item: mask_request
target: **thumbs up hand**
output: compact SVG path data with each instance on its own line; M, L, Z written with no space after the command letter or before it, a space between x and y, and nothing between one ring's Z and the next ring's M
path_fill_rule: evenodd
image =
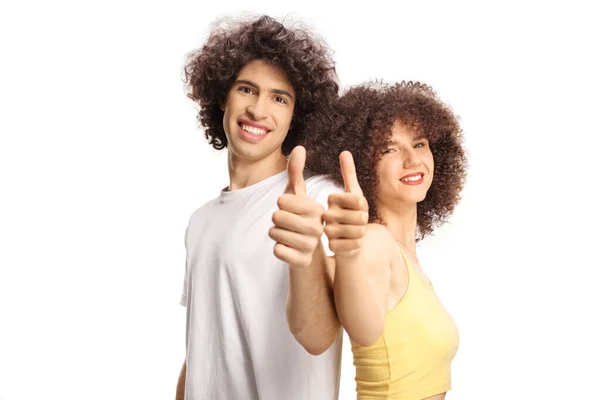
M290 154L287 165L288 177L288 184L283 194L291 194L301 196L306 196L306 189L303 175L306 159L306 151L304 147L300 146L296 146Z
M324 209L317 201L307 196L303 173L306 157L306 150L301 146L296 146L290 155L288 161L288 184L283 194L279 197L277 202L279 209L274 213L272 218L274 225L269 231L269 235L276 243L274 249L275 256L288 264L293 268L305 268L310 265L323 233L323 225L322 218Z
M353 257L359 253L368 222L369 217L368 212L368 203L362 192L357 178L354 161L351 152L345 151L340 154L340 164L345 190L344 192L331 194L328 199L329 208L323 215L326 225L324 230L329 240L329 247L336 255L336 257Z

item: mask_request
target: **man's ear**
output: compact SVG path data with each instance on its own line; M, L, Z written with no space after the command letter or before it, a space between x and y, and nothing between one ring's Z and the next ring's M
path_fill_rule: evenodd
M219 103L219 107L221 110L221 111L225 112L227 100L227 94L225 97L220 99L218 103Z

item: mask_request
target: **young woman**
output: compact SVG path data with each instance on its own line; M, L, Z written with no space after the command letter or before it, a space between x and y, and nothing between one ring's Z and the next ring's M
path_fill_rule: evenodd
M312 117L307 123L308 136L304 142L308 155L307 166L315 172L329 175L345 186L345 192L330 195L328 208L323 217L330 248L336 254L331 263L335 305L339 319L351 339L355 365L358 399L442 400L451 386L450 369L459 341L456 325L436 295L433 286L422 269L416 253L416 242L429 234L449 217L458 201L465 179L467 165L460 127L454 114L440 101L429 87L418 83L403 82L390 86L374 82L351 89L328 109Z

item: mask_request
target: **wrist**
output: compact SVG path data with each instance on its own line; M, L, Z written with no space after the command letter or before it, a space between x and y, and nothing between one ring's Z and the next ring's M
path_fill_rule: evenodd
M290 273L294 272L295 274L307 276L313 276L318 277L324 271L324 267L326 264L327 257L321 240L319 240L316 247L310 255L310 260L304 263L300 264L288 264L290 268Z
M361 256L361 249L359 248L360 249L349 250L335 253L335 256L336 260L345 261L343 262L350 261L357 261Z

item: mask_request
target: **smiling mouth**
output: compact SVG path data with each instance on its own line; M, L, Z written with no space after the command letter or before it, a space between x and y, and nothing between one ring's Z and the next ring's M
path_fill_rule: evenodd
M265 135L270 132L267 130L248 125L241 123L238 125L242 128L241 129L250 134L256 136L261 136Z
M415 175L407 177L401 179L402 182L418 182L422 180L424 175L422 174L418 174L420 175Z

